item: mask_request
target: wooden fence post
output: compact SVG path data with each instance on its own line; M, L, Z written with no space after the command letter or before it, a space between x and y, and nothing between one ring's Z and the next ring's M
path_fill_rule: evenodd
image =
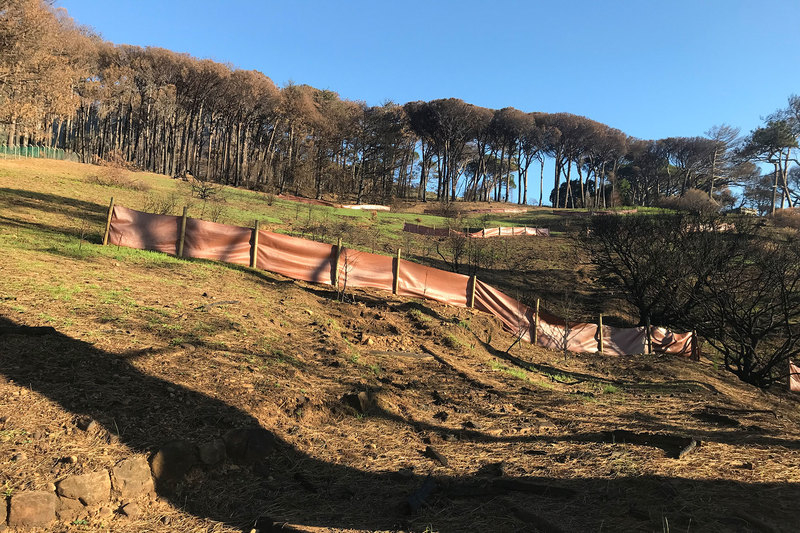
M251 251L251 255L250 268L257 268L258 242L259 236L260 222L259 220L255 220L254 224L253 243Z
M184 244L185 240L186 228L188 209L188 206L184 206L183 211L181 222L181 226L178 251L177 257L183 257Z
M603 320L603 315L599 313L599 318L598 331L599 335L598 342L598 349L601 355L604 355L604 351Z
M338 237L337 241L333 267L333 280L332 278L333 285L338 292L339 284L339 264L342 248L342 239Z
M647 354L650 355L653 353L653 349L651 331L651 325L649 315L646 320L646 346Z
M108 210L106 225L102 243L103 245L107 245L112 217L114 204L114 199L112 196L111 198Z
M475 298L477 279L477 275L472 275L470 281L470 294L468 302L468 308L474 308Z
M534 323L534 329L533 344L537 346L538 340L538 333L540 318L539 319L540 300L538 297L536 300Z
M393 274L393 295L398 293L399 284L400 264L401 253L401 249L398 248L394 271Z

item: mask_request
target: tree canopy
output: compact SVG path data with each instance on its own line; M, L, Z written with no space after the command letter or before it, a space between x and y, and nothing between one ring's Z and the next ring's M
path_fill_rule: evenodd
M43 0L0 0L0 141L10 146L41 145L73 150L85 163L119 157L142 169L172 175L190 173L202 179L237 186L318 197L329 195L353 200L390 202L395 197L414 199L529 202L529 170L539 168L539 202L550 196L554 206L600 208L628 203L659 206L665 197L685 195L689 190L701 190L724 206L733 206L732 185L745 188L740 202L771 211L797 201L796 181L791 178L800 136L800 97L791 96L787 107L770 115L765 124L741 140L735 127L714 125L704 136L643 140L585 117L567 113L526 112L510 107L492 110L452 98L375 106L345 99L332 91L294 83L278 88L267 75L162 49L109 43L71 21L66 12ZM764 179L752 163L772 165L772 203L763 198ZM553 160L552 194L544 194L545 159Z

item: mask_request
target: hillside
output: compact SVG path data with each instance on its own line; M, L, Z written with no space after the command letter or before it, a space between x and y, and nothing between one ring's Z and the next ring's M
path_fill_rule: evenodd
M477 312L375 292L353 291L352 301L340 302L325 288L242 267L98 245L109 197L136 209L171 200L178 208L190 196L182 182L150 174L127 174L65 161L0 161L0 480L13 513L15 495L46 490L72 475L109 470L127 457L148 457L177 441L205 447L228 436L227 460L210 464L177 464L158 486L158 496L129 500L141 509L127 517L116 511L127 499L75 508L49 531L249 531L259 516L286 523L298 531L795 531L800 522L795 509L800 492L798 400L782 393L762 393L705 361L695 362L668 356L605 357L554 353L528 345L516 345L495 320ZM410 247L399 230L405 221L444 225L445 219L417 213L372 214L297 205L244 191L228 190L225 202L195 202L192 211L222 209L225 221L249 225L256 217L282 232L325 227L328 241L343 229L360 246L385 251ZM579 286L592 272L578 272L567 221L543 211L497 220L501 224L548 225L559 233L551 240L534 241L530 253L543 256L534 268L550 276L536 281L556 296L567 282L577 285L579 313L591 314L599 304L595 290ZM232 453L229 432L259 426L275 437L248 440L241 458ZM523 288L525 277L508 280L509 266L485 275ZM18 326L48 326L54 331L23 329Z

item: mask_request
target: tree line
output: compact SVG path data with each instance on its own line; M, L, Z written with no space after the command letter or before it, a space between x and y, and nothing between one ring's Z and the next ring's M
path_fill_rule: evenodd
M198 179L278 193L289 192L318 198L330 195L359 202L389 202L393 199L537 202L528 196L531 173L539 180L539 206L545 201L543 192L553 184L548 199L553 206L601 208L622 205L658 206L664 198L699 191L721 206L734 206L732 185L744 188L740 202L766 212L800 200L800 172L795 168L800 127L800 98L792 96L787 107L770 115L763 126L743 137L731 125L714 126L704 136L641 140L599 122L569 113L524 112L510 107L497 110L476 106L455 98L373 106L342 98L334 92L292 82L280 88L264 74L161 49L107 43L45 0L0 0L0 141L12 146L33 144L72 150L85 162L120 158L143 170L172 175L192 174ZM545 160L553 161L553 174L545 178ZM774 171L763 175L757 163L771 165Z

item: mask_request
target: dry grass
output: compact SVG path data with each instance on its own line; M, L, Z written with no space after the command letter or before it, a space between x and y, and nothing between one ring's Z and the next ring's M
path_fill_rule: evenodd
M94 232L103 221L103 207L88 200L90 190L76 166L37 170L40 180L20 181L3 161L0 179L0 323L54 326L57 336L0 336L0 482L8 492L47 487L70 473L107 468L130 453L148 454L175 437L202 443L234 427L258 424L277 435L280 449L263 465L196 469L174 495L161 494L137 521L91 515L85 525L60 524L54 531L240 531L261 514L292 524L305 531L499 531L534 530L529 512L566 531L660 531L666 517L672 531L758 531L762 521L779 531L795 531L800 468L798 401L779 391L764 394L715 369L712 363L657 356L619 358L555 354L532 346L516 346L510 358L502 351L514 341L484 314L374 293L355 292L355 303L341 303L322 288L247 269L79 242L80 220L88 215ZM658 447L608 442L601 434L616 429L695 436L703 445L680 460ZM506 476L572 489L575 497L489 490L500 470ZM439 487L417 514L404 513L401 504L431 475ZM376 405L362 417L341 406L340 397L354 390L369 390ZM74 426L82 415L98 420L99 430L85 434ZM739 422L734 428L710 421L703 413L723 414ZM446 468L423 454L427 446L434 446L450 463ZM230 300L238 303L201 309L204 304ZM69 196L72 184L87 195ZM158 191L163 182L147 177ZM60 459L76 455L76 464Z

